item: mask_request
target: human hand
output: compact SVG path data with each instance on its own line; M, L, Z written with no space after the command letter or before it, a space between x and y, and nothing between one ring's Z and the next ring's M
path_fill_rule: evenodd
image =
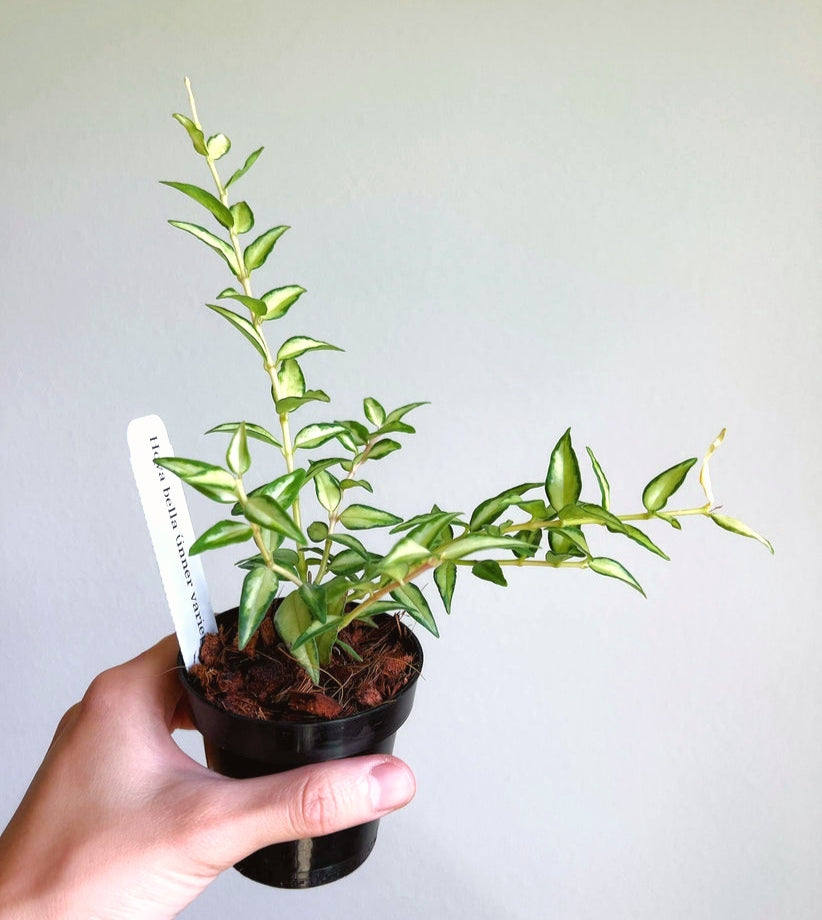
M174 917L220 873L250 853L268 844L325 834L370 821L406 804L415 794L413 773L401 761L386 755L371 755L309 766L272 776L240 780L218 776L186 755L170 737L174 728L191 727L176 670L177 639L171 635L133 660L100 674L82 699L64 714L45 758L14 817L0 838L0 918L47 920L51 918L157 919Z

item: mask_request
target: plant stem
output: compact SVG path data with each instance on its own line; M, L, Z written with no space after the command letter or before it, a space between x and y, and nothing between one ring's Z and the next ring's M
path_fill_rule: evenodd
M556 562L528 559L510 559L492 560L501 566L513 566L517 567L530 566L544 566L556 568L562 567L573 568L588 568L588 561L584 560L577 562L572 562L565 560ZM454 561L457 566L472 566L481 560L460 559Z
M390 582L382 588L371 594L347 614L343 618L338 628L338 633L372 605L403 584L414 580L426 571L436 566L439 560L428 559L416 568L411 570L402 581L394 580Z
M295 576L285 568L275 563L268 547L263 539L261 526L249 521L253 538L268 568L279 576L288 580L300 587L302 583L300 579ZM244 509L248 499L241 478L237 478L238 498Z
M319 583L326 573L332 544L331 536L335 529L339 519L338 509L339 505L333 511L329 513L328 534L326 538L320 567L316 576L315 582ZM356 473L366 460L371 449L376 441L370 438L363 450L360 460L356 463L353 463L351 468L343 481L347 481L353 479Z
M652 520L656 518L667 520L684 516L700 515L705 516L710 515L710 509L707 504L696 508L680 509L672 511L648 512L630 514L616 515L620 521L627 522L645 520ZM521 531L530 531L542 529L561 528L568 525L564 524L561 519L557 518L548 521L544 520L532 521L519 524L512 524L502 530L504 534ZM594 524L605 526L606 522L597 518L592 517L585 519L574 519L573 526L585 526Z
M276 404L280 397L280 389L276 371L276 363L272 357L262 326L262 320L250 310L252 323L259 335L265 350L264 368L271 382L272 394ZM247 297L254 297L249 274L246 268L238 233L231 227L228 232L239 270L238 278ZM287 471L294 472L294 451L287 412L277 412L283 441L282 451ZM228 194L220 179L215 160L207 151L205 158L222 203L228 208ZM185 77L185 84L189 98L193 124L202 131L189 78ZM292 516L296 526L302 531L300 500L298 494L292 506ZM307 573L307 566L304 553L298 545L298 568L305 580Z

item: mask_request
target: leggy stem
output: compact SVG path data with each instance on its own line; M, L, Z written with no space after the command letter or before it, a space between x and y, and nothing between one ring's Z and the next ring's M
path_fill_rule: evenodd
M620 521L627 522L645 520L651 520L658 518L669 521L673 518L697 515L706 516L710 514L710 506L704 505L696 508L682 509L671 511L650 512L616 515ZM531 521L519 524L513 524L503 528L503 533L511 533L521 531L530 531L542 529L560 528L566 526L560 519L556 518L549 521L543 520ZM605 522L598 518L591 517L587 518L574 518L574 526L598 525L605 526Z
M276 371L276 363L271 354L263 329L262 319L252 314L251 319L264 347L264 368L270 380L273 397L276 403L280 397L280 386ZM246 268L239 236L234 229L230 227L229 232L230 240L238 266L238 278L247 297L254 297L249 274ZM287 412L277 412L282 436L283 446L282 451L287 471L294 472L294 451ZM205 158L217 190L221 202L228 208L228 193L221 180L213 157L208 152ZM185 82L191 108L193 124L202 131L190 82L187 76ZM297 528L302 529L300 501L298 495L292 506L292 515ZM307 574L307 565L302 548L298 546L298 569L305 580Z
M573 562L565 560L556 562L528 559L522 559L502 559L494 560L499 566L513 566L517 567L532 566L539 566L557 568L588 568L588 560ZM455 560L455 564L459 566L473 566L480 560L461 559Z

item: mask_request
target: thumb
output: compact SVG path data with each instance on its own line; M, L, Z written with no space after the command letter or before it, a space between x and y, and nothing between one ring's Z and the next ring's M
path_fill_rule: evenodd
M218 834L209 833L212 858L218 855L227 867L264 846L303 838L320 836L374 820L407 804L415 794L415 779L409 767L397 758L385 755L370 755L307 766L271 776L239 780L227 780L220 794L223 817Z

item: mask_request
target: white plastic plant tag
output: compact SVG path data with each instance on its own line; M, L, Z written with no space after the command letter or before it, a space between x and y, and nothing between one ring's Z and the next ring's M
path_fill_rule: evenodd
M195 540L181 480L154 463L154 458L174 455L164 423L157 415L136 418L129 423L127 434L132 468L183 658L187 669L197 662L201 638L208 633L217 633L217 628L200 557L189 558L188 549Z

